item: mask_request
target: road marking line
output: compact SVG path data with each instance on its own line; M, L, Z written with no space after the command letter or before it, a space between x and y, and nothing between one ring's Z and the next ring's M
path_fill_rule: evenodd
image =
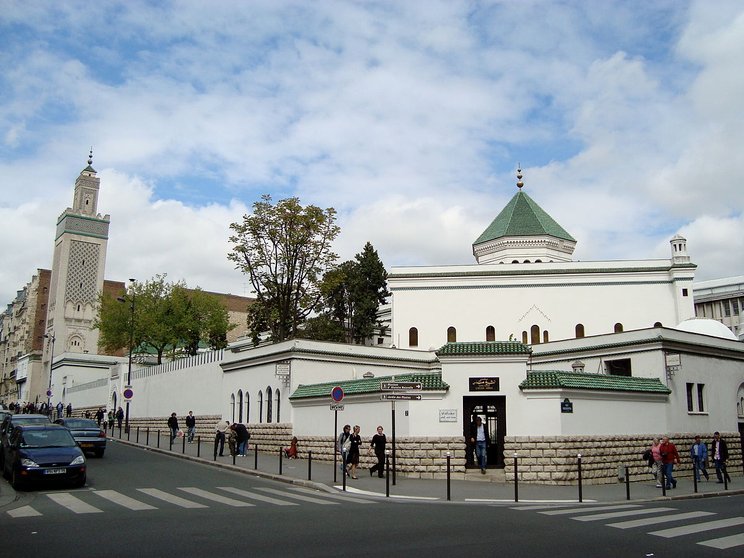
M23 506L6 512L13 518L28 517L41 516L42 514L30 506Z
M179 487L180 490L202 498L234 507L253 507L254 504L247 502L230 498L217 494L212 493L195 487Z
M69 493L55 493L53 494L47 494L47 497L58 504L67 508L71 511L77 514L102 513L102 510L86 503Z
M667 529L649 533L649 534L666 538L671 538L679 536L703 532L711 530L736 526L744 524L744 517L730 518L707 522Z
M356 498L351 498L338 494L331 494L319 492L311 489L298 487L292 487L292 490L305 494L312 495L318 495L324 498L328 498L335 499L341 501L360 504L377 504L377 501L360 499Z
M519 504L509 509L520 511L528 511L551 510L555 510L559 508L564 509L566 504L578 504L577 500L521 500L515 503L513 499L494 500L482 499L465 499L467 501L499 502L509 502ZM531 503L545 504L547 505L530 505ZM550 504L562 504L561 506L549 505ZM597 502L594 500L590 500L587 502ZM528 504L526 505L518 505L520 504Z
M158 508L137 500L113 490L95 490L91 492L114 503L134 511L151 510Z
M265 488L261 487L256 489L265 492L267 492L278 495L283 497L287 497L299 500L322 505L338 505L337 502L330 501L298 494L293 494L270 488Z
M383 493L374 492L361 490L347 485L346 491L352 493L373 496L382 497L387 496ZM390 498L400 499L423 500L438 500L441 498L433 497L414 496L396 495L390 495L389 499ZM343 490L343 485L333 487L339 490Z
M715 512L696 511L685 513L633 520L610 524L607 525L611 527L623 529L639 527L662 523L678 521L696 518L706 516L715 515Z
M153 488L138 488L137 490L153 497L184 508L207 508L208 506L182 498L178 496L170 494L161 490Z
M232 487L217 487L218 489L223 490L248 498L280 506L296 506L300 504L293 502L289 502L258 494Z
M715 548L720 549L725 549L732 548L736 546L744 545L744 533L735 535L713 539L697 543L698 544Z
M576 508L571 508L539 512L544 515L566 515L574 513L587 513L599 511L605 511L622 509L637 508L641 507L640 505L630 504L624 504L624 505L596 506Z
M572 517L573 520L586 522L591 521L597 521L622 517L626 517L636 515L641 515L652 514L660 512L675 511L675 508L665 508L662 507L658 508L633 510L614 512L577 517Z

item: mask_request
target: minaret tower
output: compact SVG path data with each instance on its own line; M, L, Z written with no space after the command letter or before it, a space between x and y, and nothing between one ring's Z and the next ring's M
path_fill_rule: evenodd
M106 254L110 219L110 215L101 216L97 211L100 181L92 164L92 148L88 160L88 166L82 170L75 182L73 204L60 215L57 222L47 315L46 342L44 346L43 367L47 381L49 377L51 349L49 340L54 339L54 355L60 355L66 352L81 353L97 353L99 331L92 327L97 314L98 299L103 287ZM60 396L61 379L54 378L56 386L55 399Z

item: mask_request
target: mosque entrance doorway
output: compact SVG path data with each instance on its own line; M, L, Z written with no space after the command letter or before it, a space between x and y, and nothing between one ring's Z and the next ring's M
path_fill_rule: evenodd
M478 468L474 452L474 447L469 443L471 426L475 421L476 417L480 417L488 429L489 441L487 453L488 468L504 468L504 462L503 451L506 432L506 396L464 396L463 401L463 430L467 441L466 462L466 468Z

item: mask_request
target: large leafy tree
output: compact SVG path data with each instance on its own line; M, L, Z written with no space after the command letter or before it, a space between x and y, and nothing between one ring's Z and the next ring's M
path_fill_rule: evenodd
M387 289L387 273L376 251L368 241L361 252L352 260L347 261L325 274L321 286L323 295L324 309L322 313L311 320L303 333L305 337L333 341L344 341L352 343L362 344L371 337L377 324L377 314L379 305L383 303L390 294Z
M164 354L168 351L175 356L179 353L196 354L201 341L212 348L223 348L226 344L226 332L235 325L229 323L227 310L217 298L198 289L189 291L183 283L167 283L164 275L159 275L145 282L136 282L129 284L126 292L122 298L104 294L99 299L99 315L94 325L100 330L99 344L106 352L115 352L129 347L130 337L134 351L151 352L157 354L157 362L161 364Z
M323 276L335 263L337 256L330 248L340 229L336 224L336 213L333 208L323 209L312 205L302 206L297 198L284 199L273 204L271 196L265 194L260 201L254 203L252 215L245 215L242 222L230 224L233 234L229 240L234 246L228 257L244 273L249 277L257 298L248 311L248 325L252 333L254 343L258 343L261 333L268 331L272 342L296 337L307 317L317 308L322 297L319 284Z

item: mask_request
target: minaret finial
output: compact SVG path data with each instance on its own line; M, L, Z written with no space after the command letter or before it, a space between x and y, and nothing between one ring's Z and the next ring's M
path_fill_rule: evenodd
M523 174L522 176L521 164L518 163L517 176L518 180L516 184L520 191L523 186L524 186L524 182L522 180Z
M89 154L88 163L88 165L92 165L92 156L93 158L92 151L92 146L91 146Z

